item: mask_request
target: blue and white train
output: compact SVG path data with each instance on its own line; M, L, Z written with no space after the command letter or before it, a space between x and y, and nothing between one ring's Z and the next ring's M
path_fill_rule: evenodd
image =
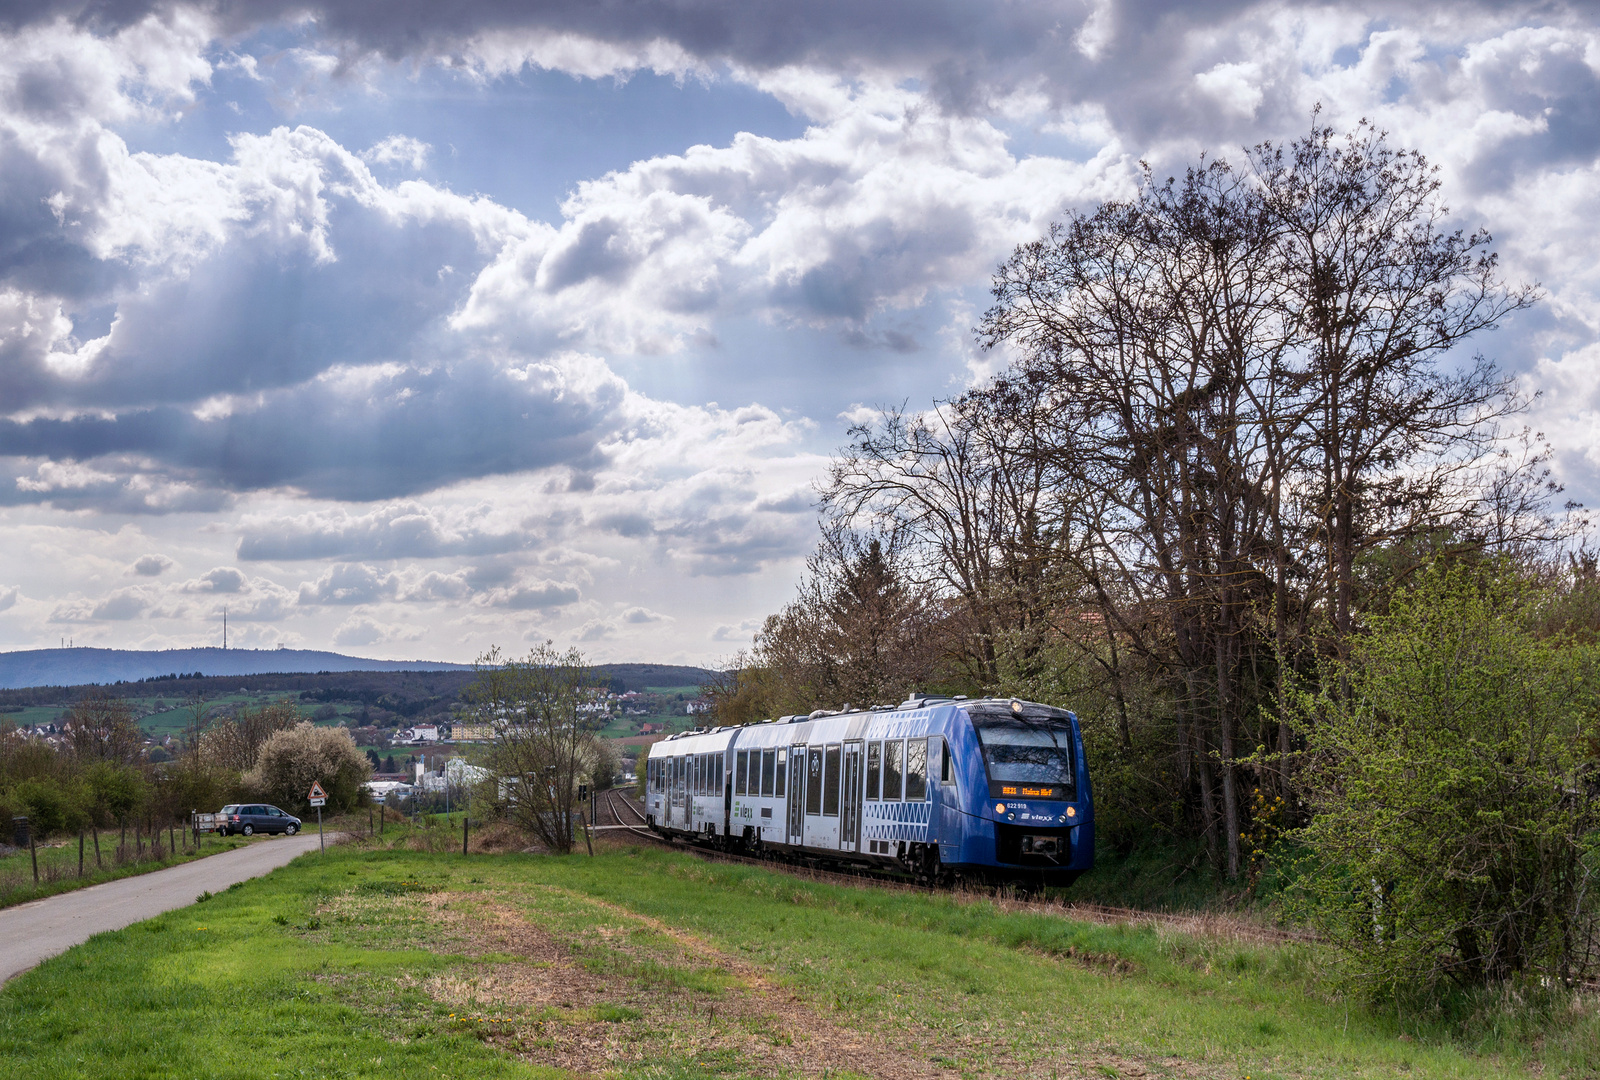
M917 697L893 708L787 717L756 724L685 732L653 744L648 758L645 797L648 826L660 833L718 847L907 873L927 882L963 876L1061 886L1069 884L1093 865L1094 823L1090 780L1077 718L1067 710L1016 700Z

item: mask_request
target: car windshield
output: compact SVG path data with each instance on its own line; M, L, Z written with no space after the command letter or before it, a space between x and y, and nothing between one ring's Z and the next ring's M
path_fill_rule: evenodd
M1033 707L1018 715L1007 709L972 709L971 716L981 745L990 783L991 796L1069 800L1075 798L1074 754L1071 722L1058 710Z

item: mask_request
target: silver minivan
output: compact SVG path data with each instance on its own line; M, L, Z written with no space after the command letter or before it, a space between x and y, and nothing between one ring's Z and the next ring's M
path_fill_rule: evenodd
M275 806L264 804L231 804L222 808L219 814L218 834L223 835L238 834L249 836L258 833L282 833L292 836L299 831L302 823L300 819L288 814Z

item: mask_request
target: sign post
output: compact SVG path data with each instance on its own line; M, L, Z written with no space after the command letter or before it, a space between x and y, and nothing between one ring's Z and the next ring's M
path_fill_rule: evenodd
M311 805L317 808L319 839L319 850L325 853L325 841L323 836L322 819L322 807L325 803L327 797L319 782L314 781L309 793L309 801Z

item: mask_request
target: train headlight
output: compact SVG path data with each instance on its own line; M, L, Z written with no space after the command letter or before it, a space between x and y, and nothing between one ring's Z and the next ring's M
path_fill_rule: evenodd
M1076 811L1075 807L1069 806L1066 811L1066 815L1068 818L1072 818L1076 816Z
M1004 803L998 803L995 808L996 814L1002 814L1006 812L1006 807Z

